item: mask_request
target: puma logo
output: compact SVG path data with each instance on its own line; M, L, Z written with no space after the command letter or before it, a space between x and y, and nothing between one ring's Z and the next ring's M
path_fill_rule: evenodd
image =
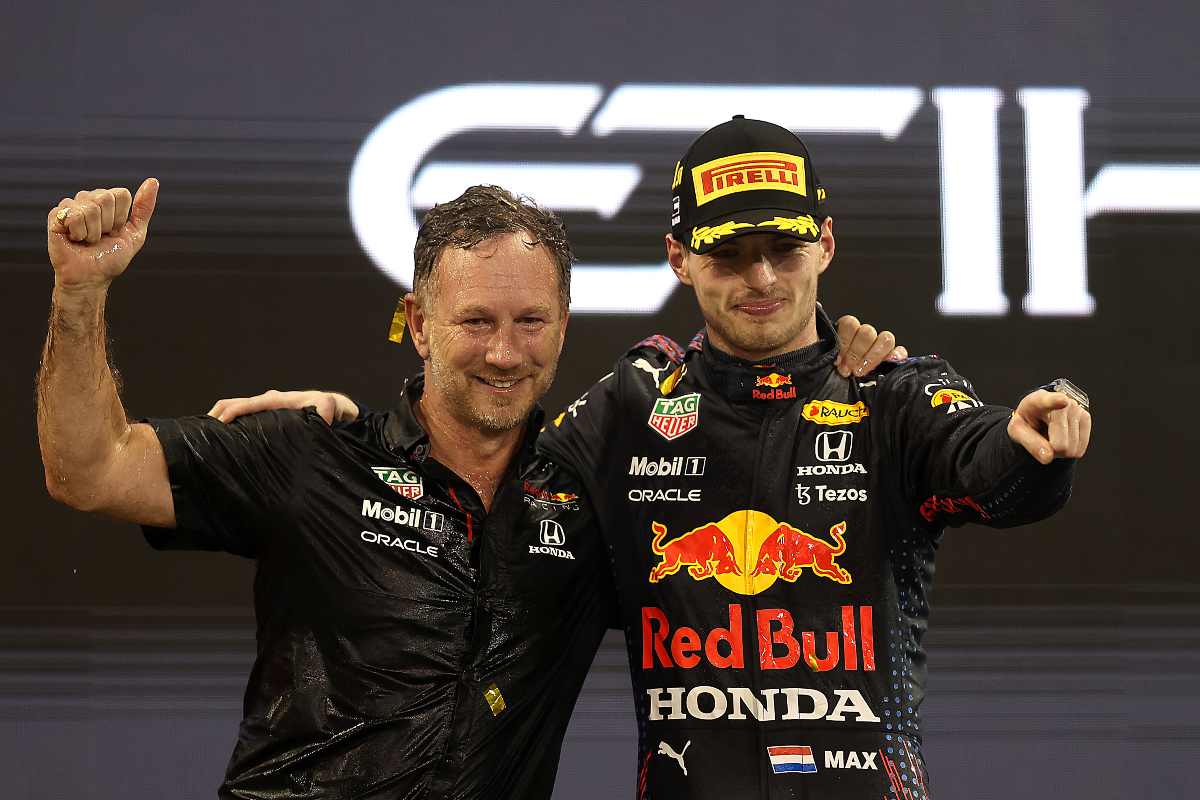
M690 745L690 739L685 744L682 750L677 753L664 741L660 741L657 752L658 754L667 756L678 762L678 763L685 777L688 773L684 761L684 754Z
M661 382L660 375L663 371L670 369L673 365L669 364L667 366L656 368L649 363L645 358L640 358L632 363L632 366L651 375L653 378L655 386L659 386Z

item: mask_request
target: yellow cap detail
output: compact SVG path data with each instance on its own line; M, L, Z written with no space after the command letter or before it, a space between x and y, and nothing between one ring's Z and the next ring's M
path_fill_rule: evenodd
M398 302L391 321L388 340L400 344L403 340L406 324L406 319L404 297L402 296Z
M752 224L729 221L716 226L704 226L693 229L691 241L691 247L694 251L702 244L710 244L722 237L733 234L736 230L756 227Z
M776 217L771 220L760 222L757 227L774 227L781 232L792 232L800 234L807 233L816 236L820 236L820 230L811 215L804 215L794 218Z
M493 682L484 690L484 698L494 716L499 716L506 708L506 703L497 685Z
M676 162L671 190L673 191L682 183L683 177L683 171L681 162Z

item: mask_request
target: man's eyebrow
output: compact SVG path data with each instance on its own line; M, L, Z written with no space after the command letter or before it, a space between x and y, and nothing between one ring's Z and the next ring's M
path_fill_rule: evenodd
M492 312L483 306L473 305L452 309L452 315L458 317L488 317L492 316Z
M545 304L538 304L526 307L520 312L519 316L522 316L532 314L549 314L552 310L552 306Z
M495 310L479 305L469 305L458 309L454 309L453 314L458 317L491 317L495 315ZM552 306L547 304L536 304L523 307L514 315L518 317L525 316L532 314L549 314L552 310Z

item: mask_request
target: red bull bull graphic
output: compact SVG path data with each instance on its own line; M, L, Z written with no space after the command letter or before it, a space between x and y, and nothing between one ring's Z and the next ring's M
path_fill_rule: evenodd
M777 388L786 385L792 385L792 377L789 375L784 375L776 373L771 373L764 376L756 376L755 385L758 387L766 387Z
M833 559L845 552L846 544L844 536L847 524L843 521L830 527L830 534L836 542L836 546L783 523L761 546L753 575L776 574L785 581L795 582L806 566L816 575L844 584L852 583L852 579L849 572L839 566Z
M696 580L712 578L730 591L744 595L755 595L767 589L779 579L796 582L807 569L812 575L843 584L852 583L852 575L836 562L836 558L846 552L846 523L842 521L829 528L833 544L755 510L735 511L718 522L704 524L665 542L669 530L662 523L652 522L651 551L661 560L650 569L649 582L656 583L677 573L686 566L688 576Z
M840 609L840 630L795 632L794 619L789 609L777 608L756 610L754 620L759 668L763 670L791 669L802 663L814 672L829 672L840 667L845 671L876 671L872 606L843 605ZM743 608L737 604L728 604L728 624L715 626L707 632L688 626L672 626L666 612L658 607L643 607L641 615L642 668L648 670L660 667L690 669L703 664L719 669L743 669L745 665L743 630Z
M700 580L720 574L741 575L730 541L716 524L707 524L680 536L663 546L662 541L667 533L667 527L653 521L652 526L654 537L651 543L652 551L663 560L651 571L649 582L656 583L666 576L675 574L681 567L686 566L691 577Z
M549 504L566 505L571 504L578 500L578 495L573 493L554 491L536 486L528 481L524 481L522 489L523 493L534 500Z

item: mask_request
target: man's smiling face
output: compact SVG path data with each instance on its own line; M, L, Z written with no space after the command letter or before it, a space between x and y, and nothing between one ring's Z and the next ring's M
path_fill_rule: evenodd
M815 312L818 278L830 264L834 250L832 220L827 218L822 226L819 241L809 242L776 233L747 234L738 236L703 254L694 253L668 235L667 240L668 259L679 280L694 289L712 344L725 352L747 360L759 360L801 348L816 341Z
M462 424L490 432L508 431L522 424L533 406L551 386L566 332L567 311L563 306L555 260L543 244L530 245L530 234L522 232L494 236L468 249L447 247L440 255L429 285L424 288L419 299L424 317L424 341L416 344L427 366L426 395L436 395Z

